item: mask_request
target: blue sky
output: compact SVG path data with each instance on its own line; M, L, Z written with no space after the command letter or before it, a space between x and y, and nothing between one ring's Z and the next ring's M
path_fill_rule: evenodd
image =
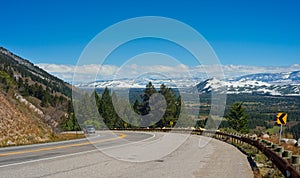
M114 0L106 1L66 1L62 2L53 0L33 1L1 1L0 45L35 63L75 65L83 49L93 37L110 25L126 19L141 16L162 16L176 19L190 25L203 35L213 48L218 56L221 64L226 65L277 66L288 66L294 64L299 64L300 54L300 1L294 0L283 1L279 0L251 1L230 0L210 1L206 0L200 1L163 1L159 0L145 1L132 0L128 1L118 1ZM113 65L118 65L122 63L117 58L109 62ZM195 65L191 61L188 65Z

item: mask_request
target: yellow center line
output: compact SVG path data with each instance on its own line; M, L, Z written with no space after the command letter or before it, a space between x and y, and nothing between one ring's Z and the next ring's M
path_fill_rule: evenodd
M68 148L73 147L83 146L86 145L98 143L109 141L117 140L118 139L125 138L126 136L126 134L120 134L120 136L112 138L105 139L91 142L87 142L72 144L65 145L59 146L48 147L37 149L31 150L27 150L21 151L11 152L0 154L0 157L3 156L17 155L20 154L30 153L44 151L60 149Z

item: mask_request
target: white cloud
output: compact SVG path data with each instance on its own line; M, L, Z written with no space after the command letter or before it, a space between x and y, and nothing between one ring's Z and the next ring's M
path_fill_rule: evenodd
M213 65L204 65L193 67L189 67L185 65L181 64L174 66L159 65L145 66L134 64L127 65L120 67L113 65L104 65L100 66L97 64L92 64L80 66L69 65L49 64L38 64L39 67L56 76L68 82L73 82L73 77L75 76L77 82L88 82L101 79L129 78L136 78L140 76L145 75L148 73L155 73L162 76L170 78L193 77L203 78L219 76L224 72L226 78L232 78L244 75L258 73L271 73L288 72L300 70L300 65L296 64L289 66L256 66L234 65L223 65L220 72L220 67Z

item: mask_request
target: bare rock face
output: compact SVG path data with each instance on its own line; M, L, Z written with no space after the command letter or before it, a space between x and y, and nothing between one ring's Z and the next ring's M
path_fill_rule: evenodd
M250 138L255 140L259 137L255 134L254 134L250 136Z
M262 137L264 139L269 139L271 137L267 134L263 134Z
M300 147L300 137L297 142L296 144L295 142L295 146L296 146Z
M293 139L288 139L287 144L293 144L293 145L297 143L297 140Z

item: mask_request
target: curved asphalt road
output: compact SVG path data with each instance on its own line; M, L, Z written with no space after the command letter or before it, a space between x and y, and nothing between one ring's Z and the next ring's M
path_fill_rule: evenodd
M173 177L242 177L246 178L254 177L246 157L233 146L217 140L205 137L191 136L179 147L174 151L167 155L158 159L144 162L137 162L133 160L138 158L139 153L135 149L143 149L148 150L147 154L156 154L151 152L156 143L158 143L168 134L164 133L117 132L116 134L101 132L89 138L90 141L84 139L73 141L25 146L10 148L4 148L0 149L0 177ZM127 156L132 156L133 162L121 161L115 156L111 157L104 154L107 150L110 153L121 153ZM199 146L199 140L209 143L204 146ZM95 145L101 150L105 152L98 151ZM176 138L182 135L177 133ZM165 146L161 146L162 152ZM131 155L125 154L131 152ZM137 152L136 154L132 155L132 153Z

